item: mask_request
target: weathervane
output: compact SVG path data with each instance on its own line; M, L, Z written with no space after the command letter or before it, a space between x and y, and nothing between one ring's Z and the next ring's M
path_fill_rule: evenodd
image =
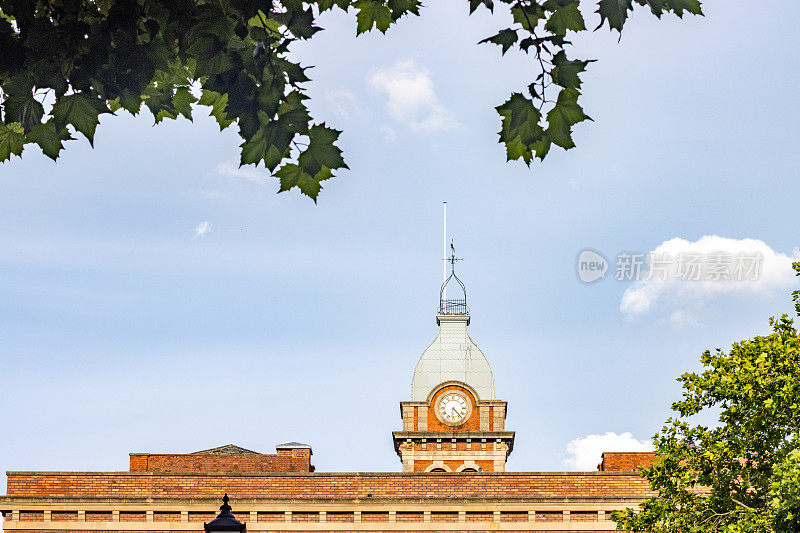
M463 260L463 258L457 258L455 255L455 250L454 246L453 239L451 239L450 246L451 253L449 258L444 258L443 260L450 263L451 269L451 275L454 274L454 268L455 262Z

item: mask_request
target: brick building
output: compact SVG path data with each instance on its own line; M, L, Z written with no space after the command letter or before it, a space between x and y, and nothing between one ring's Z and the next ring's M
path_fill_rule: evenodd
M295 442L278 445L275 454L264 454L230 445L188 454L131 453L128 472L7 472L7 496L0 496L4 531L19 533L134 533L173 533L203 530L203 523L214 519L223 493L229 493L234 514L253 532L383 531L608 531L616 528L609 511L634 506L651 494L648 483L636 474L636 467L652 460L652 454L603 453L597 472L505 472L506 459L513 449L515 433L505 428L506 402L495 398L494 378L488 360L468 335L469 316L465 293L456 299L444 298L446 284L458 280L453 273L443 287L437 321L440 333L419 359L413 375L411 400L400 402L402 429L393 433L394 446L401 463L402 472L336 473L314 472L311 446Z

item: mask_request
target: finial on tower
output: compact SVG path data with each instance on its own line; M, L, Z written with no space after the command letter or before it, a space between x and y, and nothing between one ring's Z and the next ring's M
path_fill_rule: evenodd
M469 315L469 310L467 304L466 289L464 284L455 274L454 268L456 262L463 259L455 257L455 250L453 240L451 239L450 247L451 251L450 257L445 259L450 265L450 274L443 283L440 292L440 302L438 315ZM452 279L456 281L461 290L456 294L456 298L448 298L446 290Z

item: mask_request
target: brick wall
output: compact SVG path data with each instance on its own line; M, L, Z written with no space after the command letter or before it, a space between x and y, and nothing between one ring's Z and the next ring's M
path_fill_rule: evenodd
M649 466L657 459L658 455L653 452L604 452L598 470L611 472L630 471L634 471L639 469L643 466Z
M9 497L34 496L73 497L158 497L215 498L226 491L233 498L259 498L267 494L274 498L315 498L338 497L344 498L385 497L479 497L502 498L592 496L606 497L645 498L652 494L647 481L630 472L552 473L404 474L383 473L299 474L242 473L238 474L163 473L153 472L106 473L8 472L7 493Z
M219 455L189 454L154 454L138 453L130 454L130 472L312 472L311 459L311 450L304 448L278 450L276 455L259 454Z

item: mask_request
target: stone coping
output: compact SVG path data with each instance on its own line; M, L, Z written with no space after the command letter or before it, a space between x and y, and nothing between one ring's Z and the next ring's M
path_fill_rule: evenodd
M643 498L629 497L595 496L551 497L406 497L401 496L381 497L289 497L285 498L267 497L238 497L234 500L237 504L259 504L273 502L285 504L294 502L306 504L310 502L328 503L355 502L359 503L380 502L393 502L435 504L452 502L487 503L559 503L628 502L640 502ZM159 504L182 503L217 504L221 498L215 497L116 497L36 496L0 496L0 503L22 502L55 503L83 502L88 503L147 503Z
M616 476L641 477L637 471L588 471L584 472L568 471L544 472L428 472L177 472L121 471L92 472L82 471L6 471L6 476L26 475L49 476L179 476L202 477L339 477L343 476L354 477L423 477L446 476L519 477L566 477L589 476L612 477Z

